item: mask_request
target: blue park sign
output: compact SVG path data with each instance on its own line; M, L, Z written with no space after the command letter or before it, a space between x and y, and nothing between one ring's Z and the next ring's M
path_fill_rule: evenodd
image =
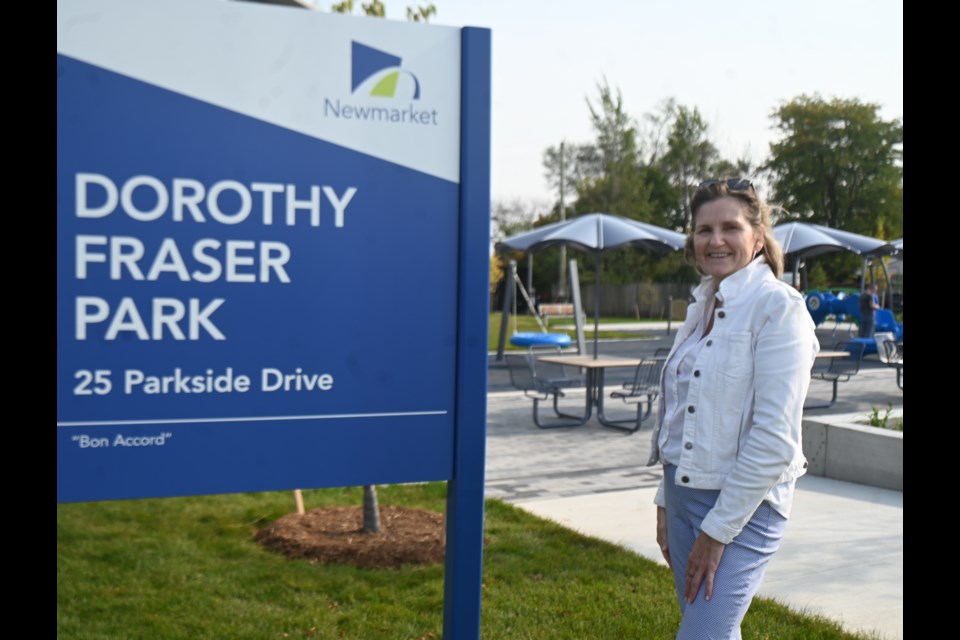
M489 211L490 31L365 19L242 2L62 0L58 2L57 359L58 502L71 502L448 480L448 514L445 637L478 636L485 420Z

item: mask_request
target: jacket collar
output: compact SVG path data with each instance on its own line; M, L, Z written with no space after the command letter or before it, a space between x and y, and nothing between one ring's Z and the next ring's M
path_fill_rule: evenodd
M719 285L718 298L727 305L733 303L742 291L748 291L759 281L772 273L762 254L741 269L723 279ZM715 286L712 276L707 276L702 279L701 284L693 291L694 299L700 303L715 293Z

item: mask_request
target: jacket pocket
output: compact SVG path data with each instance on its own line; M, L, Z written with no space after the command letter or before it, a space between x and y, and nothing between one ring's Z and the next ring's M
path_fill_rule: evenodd
M718 368L720 375L716 377L715 398L715 406L718 410L714 418L715 431L713 449L723 459L736 457L745 416L749 413L749 405L751 401L754 378L754 372L752 346L752 335L748 330L726 334L718 345Z
M735 331L718 338L719 342L718 360L717 362L719 373L728 378L738 379L752 376L753 371L753 356L752 333L748 331Z

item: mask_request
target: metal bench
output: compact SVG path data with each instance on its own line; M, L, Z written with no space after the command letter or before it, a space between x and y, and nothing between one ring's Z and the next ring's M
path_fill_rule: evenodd
M539 311L541 316L564 317L570 317L574 316L575 310L575 306L571 303L541 303L539 306Z
M565 396L565 390L584 386L584 378L579 368L551 363L539 362L536 357L547 355L560 355L561 349L542 349L533 348L522 354L505 354L512 385L533 400L533 419L536 426L543 429L552 428L578 426L586 424L590 416L588 412L583 415L575 415L563 412L559 406L559 399ZM548 421L541 420L539 403L552 398L553 410L558 419Z
M881 362L896 370L897 387L903 390L903 350L902 343L897 343L892 332L874 333L878 356Z
M651 414L653 402L659 397L660 389L659 385L662 370L667 356L669 352L669 348L659 348L652 358L646 358L637 366L633 379L622 384L622 389L610 393L612 398L618 398L627 403L637 403L636 425L631 431L639 430L643 421Z
M571 303L541 303L538 308L539 314L544 321L546 327L549 328L551 318L575 318L575 305Z
M832 396L829 403L821 405L805 406L804 409L817 409L833 407L838 398L838 383L848 381L859 372L863 358L864 346L861 341L852 340L839 343L836 347L836 351L845 351L848 355L844 357L836 357L830 358L829 364L826 368L812 371L810 378L832 382Z

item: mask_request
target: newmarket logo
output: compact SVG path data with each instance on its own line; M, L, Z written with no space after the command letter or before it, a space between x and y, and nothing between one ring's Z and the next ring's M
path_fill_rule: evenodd
M359 86L376 75L378 79L368 94L377 97L395 98L398 82L402 74L411 79L413 84L412 99L420 100L420 86L418 78L412 73L401 67L402 62L401 58L375 48L356 42L352 41L351 91L356 93Z
M438 126L437 109L415 109L412 101L419 101L421 97L420 82L416 75L402 67L402 59L398 56L351 40L351 92L355 100L348 103L338 99L324 98L324 116L344 120L357 120L381 123ZM408 107L393 106L402 99L411 100ZM385 107L381 99L394 100ZM370 103L369 98L377 99Z

